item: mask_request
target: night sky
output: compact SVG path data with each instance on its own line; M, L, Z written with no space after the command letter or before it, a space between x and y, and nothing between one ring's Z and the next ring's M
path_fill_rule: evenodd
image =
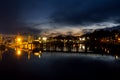
M110 27L114 27L120 25L120 0L0 0L0 33L10 33L27 32L40 33L46 31L44 32L51 33L61 33L72 32L76 34L79 33L81 33L83 29L96 29Z

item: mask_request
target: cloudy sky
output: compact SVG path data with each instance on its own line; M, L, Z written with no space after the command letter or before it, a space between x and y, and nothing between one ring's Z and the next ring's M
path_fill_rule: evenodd
M0 32L3 33L11 33L26 32L30 32L41 33L44 31L47 33L61 33L72 32L76 34L82 32L83 29L96 29L101 28L112 27L116 26L120 24L120 0L0 0Z

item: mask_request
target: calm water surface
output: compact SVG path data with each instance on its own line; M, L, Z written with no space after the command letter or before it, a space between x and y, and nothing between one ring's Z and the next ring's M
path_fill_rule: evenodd
M10 49L0 53L0 77L4 79L8 79L6 78L13 79L18 80L18 79L22 80L26 79L30 80L42 80L40 79L47 80L45 79L50 80L56 79L54 80L63 79L75 79L73 80L80 79L96 79L105 77L108 78L117 78L120 72L120 60L118 56L105 55L101 54L93 53L74 53L56 52L44 52L38 51L40 52L35 52L27 51L19 49L14 50Z

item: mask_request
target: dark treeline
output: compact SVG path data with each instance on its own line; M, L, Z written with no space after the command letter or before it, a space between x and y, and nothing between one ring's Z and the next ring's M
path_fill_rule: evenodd
M117 38L117 41L120 36L120 31L118 30L106 30L100 29L102 30L95 30L94 32L90 33L88 33L81 36L84 37L89 37L89 39L94 41L97 40L98 41L99 39L99 41L103 39L112 40L116 40Z
M92 46L90 47L92 47L94 51L100 52L104 53L103 52L110 54L110 53L114 55L117 54L117 56L120 51L120 30L115 29L117 30L106 30L102 29L100 30L95 30L94 32L85 34L80 37L85 37L86 39L86 43L90 45Z

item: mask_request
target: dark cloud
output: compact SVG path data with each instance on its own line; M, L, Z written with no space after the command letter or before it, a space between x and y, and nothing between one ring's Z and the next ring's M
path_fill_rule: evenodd
M20 4L18 0L0 0L0 33L11 33L26 32L38 32L38 30L28 27L27 25L20 20L20 15L21 11L20 8Z
M120 0L68 0L64 1L66 0L61 0L60 3L59 1L57 5L56 3L56 10L51 17L53 21L54 22L60 24L69 25L73 25L88 24L97 23L99 22L110 21L110 20L118 22L120 18Z
M39 30L36 29L41 29L41 28L46 27L48 28L49 26L52 30L55 26L57 28L62 26L62 28L66 26L66 25L70 27L79 27L79 25L86 25L91 24L100 23L108 21L108 22L113 21L117 23L119 23L120 21L120 0L0 0L0 33L8 33L27 32L40 32L40 30ZM37 27L32 25L30 25L31 23L34 24L39 24L41 25L37 25ZM41 24L43 21L44 24ZM47 25L48 24L50 25Z

